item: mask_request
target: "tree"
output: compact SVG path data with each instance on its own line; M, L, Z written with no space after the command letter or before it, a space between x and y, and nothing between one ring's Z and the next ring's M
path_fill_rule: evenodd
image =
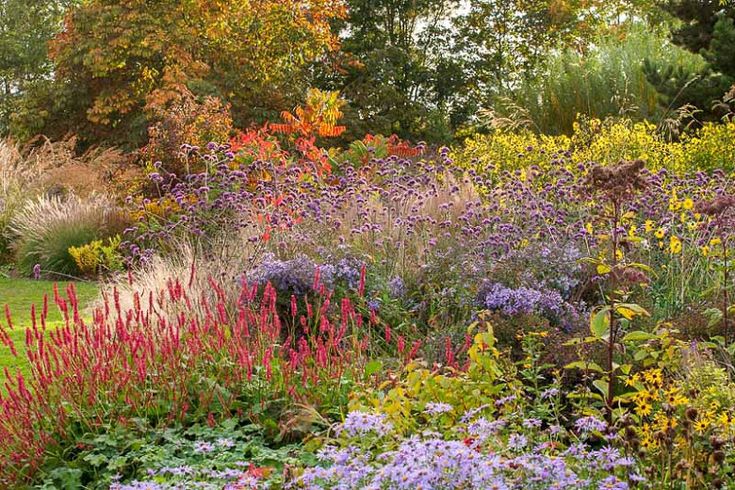
M345 110L345 122L350 131L345 136L359 138L369 132L387 134L396 133L404 137L436 139L448 138L446 119L442 111L454 92L449 86L462 77L462 71L449 74L451 19L460 2L456 0L350 0L347 18L335 24L335 29L341 33L342 51L335 61L336 69L321 70L321 87L332 90L339 90L350 104Z
M580 0L474 0L470 2L455 0L349 0L349 16L337 26L342 36L343 55L337 73L326 77L323 86L340 90L351 106L346 111L347 126L363 132L395 133L404 138L444 141L452 138L455 131L473 121L479 109L492 105L495 98L538 74L548 52L557 47L582 46L606 25L626 1ZM635 10L650 0L635 0Z
M572 52L582 59L595 49L595 43L603 36L624 31L631 19L647 17L649 8L646 0L636 0L632 2L624 0L611 1L599 0L479 0L472 2L468 13L459 19L459 43L467 59L468 79L474 80L473 97L486 107L493 107L499 97L504 97L547 72L547 64L567 52Z
M17 100L24 92L29 85L50 77L52 72L52 66L48 59L47 44L61 30L63 12L73 2L69 0L33 1L20 0L3 0L0 4L0 135L7 133L10 115Z
M717 120L723 116L722 105L718 103L724 93L730 89L735 81L735 59L732 54L735 50L735 7L732 3L719 0L667 0L662 3L663 9L675 18L672 34L672 41L680 46L703 56L708 64L695 78L679 79L674 75L666 77L654 72L650 78L665 98L678 106L688 104L695 106L702 111L698 118L705 120Z
M293 105L293 100L302 93L308 64L336 47L336 39L331 33L329 21L343 14L342 0L89 0L67 14L64 31L51 42L51 57L55 73L53 84L25 99L25 109L16 117L19 133L28 135L36 131L54 135L68 131L80 132L86 140L134 146L142 144L155 109L176 103L188 89L198 96L216 96L231 104L235 122L242 125ZM50 100L62 101L39 119L37 109L48 106Z

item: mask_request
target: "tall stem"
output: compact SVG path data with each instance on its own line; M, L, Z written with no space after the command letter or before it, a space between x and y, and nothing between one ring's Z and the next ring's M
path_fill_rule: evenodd
M725 343L727 344L730 339L728 311L729 309L729 269L726 238L722 236L723 258L724 263L723 266L723 311L724 333Z
M611 267L613 272L610 283L609 318L609 336L607 348L607 367L608 381L606 405L607 424L612 425L613 421L613 411L614 391L615 377L613 367L613 362L616 338L615 305L615 278L614 274L617 264L617 255L619 243L618 231L620 216L620 210L618 202L614 200L613 205L612 230L612 250Z

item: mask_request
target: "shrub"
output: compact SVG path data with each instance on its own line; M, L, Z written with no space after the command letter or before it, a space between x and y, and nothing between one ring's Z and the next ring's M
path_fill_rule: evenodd
M684 135L679 141L667 141L655 125L647 121L635 122L628 119L612 118L603 120L582 118L574 122L572 134L558 136L538 135L528 131L497 131L488 135L478 135L465 141L464 146L453 153L452 157L461 167L475 169L491 177L505 171L519 171L523 174L536 167L546 170L561 167L576 173L579 166L591 161L607 165L615 164L622 159L629 160L641 159L647 162L647 167L655 172L663 169L681 176L689 172L703 171L712 172L719 169L728 172L734 169L735 156L731 150L735 145L735 122L720 124L708 123L698 130Z
M70 252L70 248L83 246L97 239L113 235L120 230L123 220L110 200L103 196L95 196L85 199L72 195L65 198L57 196L51 197L43 196L25 205L12 220L10 227L13 236L18 268L23 273L30 274L36 264L40 264L42 272L70 275L80 274L78 266Z
M201 103L188 91L171 107L157 112L158 121L148 129L148 143L143 151L148 164L159 162L169 171L180 176L202 171L202 161L196 158L192 159L186 153L182 153L181 146L187 144L204 148L210 141L228 141L233 129L228 107L217 98L207 96Z
M107 239L106 244L101 240L95 240L85 245L78 247L71 246L68 251L74 260L80 273L86 277L96 277L102 274L108 274L123 270L124 265L123 258L119 252L120 237L117 235Z

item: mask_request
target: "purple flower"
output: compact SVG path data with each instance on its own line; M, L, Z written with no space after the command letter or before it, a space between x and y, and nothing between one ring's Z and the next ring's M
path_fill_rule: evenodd
M607 423L593 416L589 416L578 419L575 423L575 427L580 431L583 432L603 432L607 427Z
M342 424L337 427L336 432L339 434L345 433L350 437L363 436L372 433L382 437L388 434L392 429L392 424L386 420L386 416L382 414L375 414L353 411L348 414Z
M446 413L453 411L453 406L447 403L437 402L428 402L425 407L424 412L430 415L438 415Z
M627 490L630 488L626 482L620 480L616 477L611 475L603 480L598 486L598 490Z
M528 440L524 435L520 434L514 434L516 433L510 435L507 444L509 449L518 451L524 449L528 444Z

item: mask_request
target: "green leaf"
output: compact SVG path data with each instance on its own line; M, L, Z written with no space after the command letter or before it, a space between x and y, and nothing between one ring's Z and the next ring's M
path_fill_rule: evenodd
M593 335L598 338L606 338L609 336L610 324L609 314L610 308L606 305L591 317L590 324L590 330Z
M589 370L598 372L602 373L604 372L603 368L596 363L591 361L575 361L566 365L564 369L572 369Z
M640 361L648 357L648 352L645 352L647 351L641 349L641 350L636 351L634 355L634 360L636 361Z
M622 338L623 342L636 342L652 340L658 337L654 334L643 331L632 331L627 334Z
M598 379L600 380L596 380L592 383L595 388L602 394L605 399L608 397L608 382L604 380Z
M365 369L365 376L368 377L372 375L381 371L383 366L382 362L378 360L372 360L366 364Z

